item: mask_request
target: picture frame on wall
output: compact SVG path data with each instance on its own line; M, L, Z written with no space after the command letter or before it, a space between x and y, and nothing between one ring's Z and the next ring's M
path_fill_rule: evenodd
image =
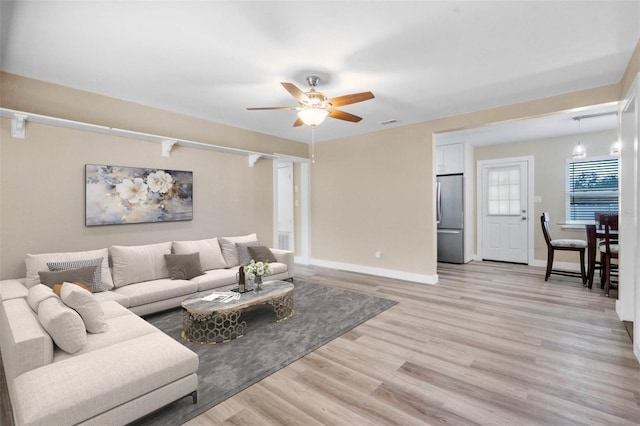
M152 168L145 168L86 164L85 169L85 226L93 226L182 221L189 221L193 219L193 172Z

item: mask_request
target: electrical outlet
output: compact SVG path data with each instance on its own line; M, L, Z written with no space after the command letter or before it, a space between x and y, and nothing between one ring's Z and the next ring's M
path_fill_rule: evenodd
M376 251L375 254L375 258L380 259L382 256L382 252L380 251Z

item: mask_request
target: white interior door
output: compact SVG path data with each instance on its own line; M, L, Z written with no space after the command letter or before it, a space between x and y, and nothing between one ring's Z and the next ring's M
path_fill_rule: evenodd
M279 249L293 250L294 244L294 205L293 182L293 163L278 163L278 194L277 198L278 202L277 228L278 238L277 244Z
M482 213L482 259L490 260L520 263L528 263L528 229L529 225L528 198L528 161L517 161L515 162L503 162L483 164L481 170L482 199L480 200Z

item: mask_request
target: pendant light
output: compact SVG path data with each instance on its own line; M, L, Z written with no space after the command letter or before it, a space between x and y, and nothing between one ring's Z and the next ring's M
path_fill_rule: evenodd
M574 117L574 120L577 120L579 129L578 136L578 142L574 148L573 149L572 155L573 159L582 159L586 157L586 150L584 146L582 145L580 140L581 134L581 130L580 121L582 117Z

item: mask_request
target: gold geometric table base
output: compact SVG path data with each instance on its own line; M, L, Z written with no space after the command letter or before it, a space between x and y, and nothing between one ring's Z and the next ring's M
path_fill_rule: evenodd
M227 342L244 336L247 325L245 321L239 321L243 308L236 310L229 310L225 312L216 311L208 313L197 313L187 310L183 310L182 333L182 338L189 342L201 344L214 344L222 342ZM251 306L259 304L268 304L273 306L277 322L285 320L294 315L294 309L293 290L280 297L272 298L261 303L257 303Z

